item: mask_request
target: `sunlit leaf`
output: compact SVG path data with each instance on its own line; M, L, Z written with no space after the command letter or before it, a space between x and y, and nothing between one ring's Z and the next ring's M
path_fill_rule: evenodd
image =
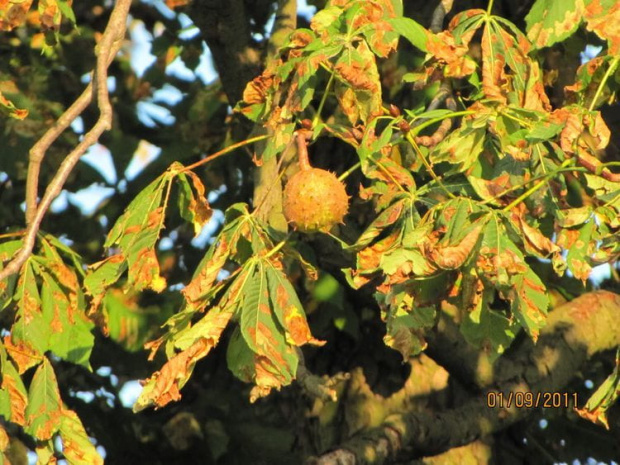
M25 430L34 437L40 440L48 440L59 430L62 413L62 401L61 401L56 378L53 368L47 358L44 358L34 374L28 392L28 405L26 409L26 414L27 424Z
M567 38L578 28L583 16L585 4L583 0L536 0L532 6L530 11L525 18L526 24L527 36L537 48L548 47Z
M179 205L181 216L191 222L194 228L195 237L199 234L210 219L213 213L205 196L205 188L201 181L196 174L191 171L187 171L179 174L177 178L180 184Z
M6 421L10 421L21 426L25 426L26 422L26 418L25 414L28 401L27 391L17 370L13 364L8 358L4 346L0 341L0 372L2 376L2 382L0 386L0 415L4 417Z
M60 423L59 432L63 447L63 454L70 464L81 465L103 465L103 459L98 453L86 432L81 421L75 412L67 409L63 409Z

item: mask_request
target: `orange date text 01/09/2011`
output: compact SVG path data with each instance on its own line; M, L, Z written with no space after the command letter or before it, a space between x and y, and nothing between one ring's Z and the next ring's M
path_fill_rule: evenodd
M513 407L518 408L569 408L577 406L578 400L577 393L543 392L535 392L526 391L522 392L516 391L511 391L506 393L494 391L487 392L487 407L492 408L509 408Z

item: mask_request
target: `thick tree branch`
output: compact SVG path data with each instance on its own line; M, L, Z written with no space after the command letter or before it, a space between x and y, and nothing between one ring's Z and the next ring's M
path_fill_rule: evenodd
M559 307L550 313L547 326L542 330L538 343L526 343L504 362L501 358L495 368L494 383L489 390L502 392L506 400L511 393L531 392L534 398L541 392L560 392L569 382L582 365L597 352L608 350L620 345L620 331L615 323L620 306L620 296L606 291L598 291L583 295ZM403 460L437 454L455 447L464 445L507 427L531 413L533 409L515 408L514 404L509 408L488 408L486 395L476 397L460 407L435 414L415 412L405 412L389 416L380 427L356 436L336 450L328 453L311 462L322 465L344 465L377 464L396 458Z
M258 75L261 64L261 54L260 49L254 46L252 42L249 17L243 0L204 0L193 2L189 14L192 19L202 32L204 38L213 56L215 66L218 72L222 85L231 105L241 99L246 83Z
M91 78L91 82L73 104L32 148L30 152L30 162L27 180L27 228L23 241L23 246L0 273L0 281L19 271L32 252L40 225L52 202L59 194L70 173L86 150L97 141L103 132L110 129L112 120L112 109L109 99L107 85L107 69L119 50L124 39L131 0L118 0L112 12L107 26L99 43L96 47L97 62L94 74ZM40 203L37 207L38 181L41 163L49 146L55 141L92 101L93 92L96 93L100 116L96 123L80 142L65 158L48 186Z

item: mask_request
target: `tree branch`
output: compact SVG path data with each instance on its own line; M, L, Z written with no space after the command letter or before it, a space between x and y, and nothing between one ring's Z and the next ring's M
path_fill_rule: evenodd
M27 228L23 241L23 246L0 273L0 281L19 271L32 252L40 225L52 202L59 194L70 173L86 150L97 141L103 132L110 129L112 120L112 109L109 99L107 84L107 69L121 46L125 35L127 19L131 0L118 0L111 14L110 19L101 39L95 49L97 57L96 68L89 84L80 96L60 118L53 127L48 130L30 151L26 198L27 204ZM40 203L37 207L37 195L40 166L47 150L50 146L84 110L91 103L94 92L97 97L97 102L100 112L99 119L73 150L65 158L48 186Z
M615 323L620 306L620 296L607 291L598 291L583 295L559 307L549 314L547 326L542 330L538 343L526 343L506 360L500 359L495 369L494 384L489 390L503 393L505 400L512 394L530 392L535 400L538 393L549 392L558 392L567 385L581 366L594 354L620 345L620 331ZM507 407L489 408L486 394L474 398L460 407L435 414L415 412L405 412L389 416L381 426L356 436L334 451L328 453L311 462L317 465L354 465L383 463L389 459L407 460L420 457L434 455L455 447L465 445L509 426L531 413L534 409Z
M215 66L218 72L222 85L231 105L241 99L246 83L258 75L261 64L261 50L252 44L249 18L243 0L203 0L193 2L189 14L192 19L202 32L204 38L213 56Z

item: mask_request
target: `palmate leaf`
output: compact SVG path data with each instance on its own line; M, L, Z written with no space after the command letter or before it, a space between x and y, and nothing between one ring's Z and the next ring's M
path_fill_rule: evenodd
M16 318L10 337L7 341L7 349L18 365L20 373L41 361L44 353L51 350L56 355L68 361L82 365L90 370L89 359L94 341L91 331L94 325L85 315L85 303L75 271L65 264L56 250L47 239L41 238L42 255L32 256L23 267L18 281Z
M526 36L512 23L501 17L491 16L485 23L481 42L482 56L482 89L487 98L505 105L512 104L529 110L548 111L551 107L542 82L542 75L538 63L531 59L528 54L532 47Z
M163 367L146 380L142 392L133 407L134 413L152 406L159 408L173 401L179 400L181 396L180 391L190 377L196 363L207 355L218 343L221 335L242 302L243 296L241 292L248 273L247 266L243 271L237 276L229 287L217 306L210 309L207 314L192 326L190 322L191 318L196 312L192 308L176 315L168 321L169 330L163 337L149 345L154 353L164 340L167 340L167 354L169 359ZM178 320L180 315L181 319L178 325L173 324L170 320ZM176 354L175 349L181 351Z
M256 254L272 245L270 240L265 233L256 223L250 214L246 204L235 204L226 211L224 227L197 267L191 280L182 292L190 308L199 309L204 307L212 296L215 289L214 285L220 272L229 260L239 263L244 263L254 253Z
M490 213L483 235L476 264L476 273L485 281L485 286L490 285L497 289L501 297L511 303L511 313L531 337L536 341L540 329L546 324L546 318L549 302L545 286L540 279L527 264L521 251L508 237L505 225L500 217L494 213Z
M381 85L375 56L369 48L365 41L361 41L356 48L345 49L333 67L336 76L351 92L347 93L343 88L337 95L342 109L348 117L352 125L356 125L358 117L365 123L382 113L381 106L382 106Z
M179 174L182 165L175 163L163 174L150 184L137 195L118 219L109 233L104 246L108 248L117 248L118 252L108 258L89 267L85 282L86 291L93 298L92 311L96 310L102 299L106 288L113 284L128 270L128 277L124 287L137 291L149 289L159 292L166 288L166 281L160 274L160 270L155 251L155 245L163 228L164 212L167 205L169 188L173 178Z

